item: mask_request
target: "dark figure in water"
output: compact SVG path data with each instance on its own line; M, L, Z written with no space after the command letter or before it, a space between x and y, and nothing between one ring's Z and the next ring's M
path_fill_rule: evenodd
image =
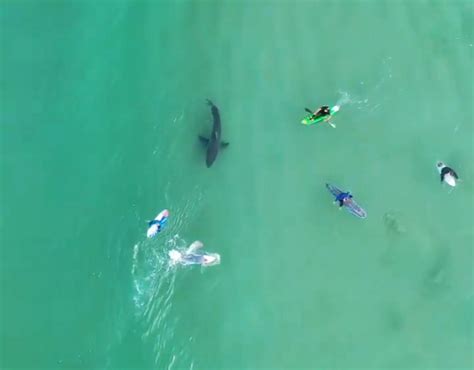
M312 114L311 120L312 119L316 119L320 117L330 116L330 107L328 106L323 106L314 111L313 113L310 109L306 108L305 109L306 111Z
M315 111L314 112L307 108L304 110L311 114L311 120L315 120L321 117L325 117L325 122L329 123L333 128L337 127L331 122L330 123L331 115L331 110L329 106L322 106ZM339 107L335 106L335 112L339 111Z
M353 197L351 193L350 195L350 192L341 192L334 200L339 202L339 207L343 207L345 203L346 202Z
M440 180L441 182L445 182L449 185L454 187L455 186L458 179L458 176L456 172L451 168L446 165L442 162L438 162L437 165L438 170L440 174Z
M438 163L438 167L441 167L440 172L440 181L443 182L446 175L450 174L452 176L456 179L458 179L458 176L456 172L451 168L447 166L440 162Z
M219 111L217 107L208 98L207 102L211 107L211 111L213 118L213 125L211 133L209 138L199 136L200 140L207 146L206 160L206 164L208 168L211 166L217 157L220 147L225 147L230 144L226 142L221 142L221 123Z

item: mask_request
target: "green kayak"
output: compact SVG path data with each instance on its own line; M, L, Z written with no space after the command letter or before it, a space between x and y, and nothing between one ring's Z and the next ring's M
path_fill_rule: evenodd
M313 114L309 115L302 120L301 123L305 125L311 125L322 121L332 116L338 112L340 108L338 105L336 105L331 108L330 109L330 114L329 116L325 116L319 117L315 119L312 119Z

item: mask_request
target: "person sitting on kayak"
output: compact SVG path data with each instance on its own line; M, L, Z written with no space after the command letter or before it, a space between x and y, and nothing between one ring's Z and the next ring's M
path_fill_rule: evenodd
M321 117L329 116L330 114L330 110L329 106L323 106L321 107L313 113L314 120L315 119Z
M307 108L305 108L306 111L311 114L310 120L315 120L322 117L328 117L324 120L327 122L333 127L335 128L335 125L328 121L331 117L331 113L330 108L329 106L323 106L314 111L314 112Z
M335 201L338 201L339 203L339 207L343 207L346 202L353 197L350 193L351 192L343 192L336 196Z

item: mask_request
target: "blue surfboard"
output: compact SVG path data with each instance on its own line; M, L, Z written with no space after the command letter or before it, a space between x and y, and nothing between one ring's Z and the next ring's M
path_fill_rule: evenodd
M360 218L366 218L367 214L365 210L357 204L353 198L350 198L344 202L344 208L346 208L348 212ZM326 186L330 193L335 197L336 197L342 193L344 192L338 188L337 187L330 184L326 184Z

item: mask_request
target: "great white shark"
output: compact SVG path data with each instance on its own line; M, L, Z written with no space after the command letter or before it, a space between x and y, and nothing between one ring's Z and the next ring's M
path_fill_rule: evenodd
M207 138L199 135L199 139L205 144L207 148L206 159L206 164L209 169L216 159L218 154L221 147L227 147L230 143L221 141L221 121L219 111L217 107L213 103L211 100L207 99L208 106L211 106L211 111L213 118L213 124L211 133L209 138Z

